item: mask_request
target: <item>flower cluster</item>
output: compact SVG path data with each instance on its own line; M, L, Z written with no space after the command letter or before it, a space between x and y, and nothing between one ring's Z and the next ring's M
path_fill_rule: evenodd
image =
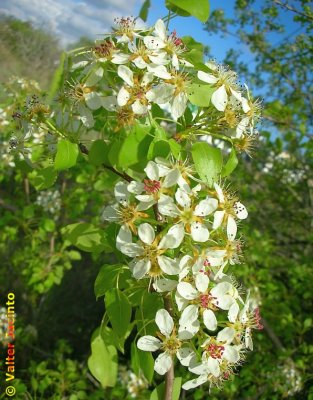
M261 105L259 100L253 100L246 86L242 87L238 82L236 73L214 61L203 64L198 59L195 67L190 56L190 51L183 38L179 38L176 32L169 33L163 20L159 19L152 28L147 28L137 20L130 18L122 18L115 21L116 25L110 33L96 43L95 47L87 51L89 60L80 61L73 65L73 72L78 76L69 83L67 97L71 98L78 117L87 128L91 128L95 125L94 111L103 108L108 111L108 120L113 124L117 122L116 129L134 124L136 120L146 117L151 113L153 105L157 105L166 110L174 121L183 116L189 103L194 109L200 102L193 97L197 86L201 87L208 96L212 93L211 104L206 104L198 114L194 122L198 129L203 128L212 136L212 125L216 131L222 131L234 139L235 144L239 150L249 151L254 135L255 125L260 116Z
M157 336L142 336L136 345L143 351L162 351L155 361L155 370L160 374L165 374L171 367L175 354L181 363L199 376L183 385L186 390L207 382L218 385L230 376L236 366L243 360L246 350L253 349L251 329L261 329L259 310L253 304L248 295L243 299L241 289L233 277L226 274L226 270L240 263L242 256L242 240L237 237L237 224L249 216L246 208L233 193L217 184L212 189L197 178L194 167L186 162L171 161L158 158L154 161L149 161L145 169L145 174L141 181L118 182L115 187L115 204L105 207L101 219L120 224L116 240L116 246L120 252L127 256L128 265L135 279L151 281L154 291L171 295L176 303L175 311L176 323L166 309L161 309L156 313L155 322L159 329ZM201 356L201 361L193 350L196 345Z

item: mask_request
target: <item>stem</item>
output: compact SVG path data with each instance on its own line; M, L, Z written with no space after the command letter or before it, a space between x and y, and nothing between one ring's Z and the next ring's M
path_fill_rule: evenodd
M174 380L175 379L174 370L174 363L173 361L171 367L166 374L165 379L165 393L164 400L172 400L172 396ZM171 298L165 295L164 300L164 306L171 316L173 316L173 307Z
M128 182L130 182L133 180L132 177L125 173L120 172L115 169L114 167L106 165L107 164L102 164L103 167L111 171L122 178ZM89 153L88 149L87 148L84 144L80 143L79 144L79 148L82 153L88 155Z

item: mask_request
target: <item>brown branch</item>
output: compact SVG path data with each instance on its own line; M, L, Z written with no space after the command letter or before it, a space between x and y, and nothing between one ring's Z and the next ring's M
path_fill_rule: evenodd
M134 181L132 180L134 179L130 176L128 174L117 171L114 167L106 165L107 164L102 164L102 165L104 168L109 170L115 174L119 176L128 182ZM89 153L88 149L87 148L84 144L80 143L79 142L79 146L80 150L83 154L88 155Z
M167 373L166 372L165 381L165 395L164 400L172 400L172 396L174 381L175 377L174 372L174 361L172 361L172 363L171 367ZM171 298L165 295L164 300L164 306L171 316L173 316L173 308Z
M0 198L0 206L9 211L14 212L14 213L18 211L18 208L10 204L5 203L3 199Z
M27 177L25 177L24 180L24 186L26 198L26 202L29 203L30 201L30 194L29 181Z
M280 340L271 327L267 321L263 318L262 317L261 322L265 330L269 337L275 345L279 350L283 351L285 350L283 345Z
M311 20L313 20L313 17L303 12L298 10L291 6L287 3L283 3L282 1L278 0L273 0L274 2L275 3L283 8L288 9L286 10L291 11L298 14L299 15L303 16L308 19Z

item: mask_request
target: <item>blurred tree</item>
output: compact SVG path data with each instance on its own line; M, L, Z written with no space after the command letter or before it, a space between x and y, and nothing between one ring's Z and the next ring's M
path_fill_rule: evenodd
M30 22L24 22L14 18L2 15L0 18L0 69L1 69L0 82L6 82L12 75L16 75L37 80L43 88L47 88L59 61L61 50L57 39L50 33L42 29L33 27Z
M297 399L313 399L311 363L313 357L311 312L313 304L311 285L313 274L311 262L313 256L312 219L313 192L312 165L313 135L312 112L313 104L312 37L313 13L307 0L284 1L276 0L270 1L236 0L232 17L222 9L214 10L205 28L210 35L220 34L226 38L230 36L238 38L238 49L232 48L227 53L225 62L238 71L253 88L253 92L263 98L263 122L260 131L260 146L251 160L248 156L240 168L235 184L246 201L250 212L250 222L245 231L247 239L246 263L239 272L244 283L249 286L256 297L262 292L261 300L264 325L268 338L259 336L256 352L251 353L249 368L240 372L240 378L229 384L223 395L215 398L270 399L292 398ZM251 58L245 59L242 54L242 43L250 50Z

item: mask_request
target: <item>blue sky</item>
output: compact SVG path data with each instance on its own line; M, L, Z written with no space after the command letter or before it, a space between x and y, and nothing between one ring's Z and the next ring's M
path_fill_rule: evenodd
M52 32L60 38L60 42L65 46L76 41L82 36L88 36L95 39L102 33L109 31L114 17L137 15L144 0L0 0L0 13L11 15L23 20L30 20L34 25L44 27ZM210 36L203 28L201 22L192 17L187 18L177 17L171 22L170 30L176 30L180 36L191 35L198 41L210 46L212 54L218 61L222 61L228 48L234 48L239 49L245 61L253 61L253 57L246 46L237 42L235 38L229 36L221 38L217 35ZM153 25L157 19L167 15L167 11L164 5L165 0L151 0L151 6L148 21L149 25ZM210 0L211 9L223 8L227 16L232 17L235 0L228 0L223 2L219 0ZM292 21L293 13L281 11L286 27L286 36L294 31L295 25ZM282 38L275 35L271 38L275 44ZM264 4L264 0L256 0L257 6Z

